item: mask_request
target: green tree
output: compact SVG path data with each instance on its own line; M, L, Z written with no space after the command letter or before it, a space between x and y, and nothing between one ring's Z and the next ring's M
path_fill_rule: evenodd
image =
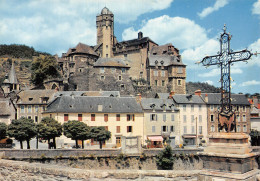
M56 142L55 138L61 136L62 134L62 126L59 122L52 118L46 117L44 117L37 126L38 130L39 137L45 140L48 140L49 149L51 148L50 141L52 138L53 142L54 149L56 149Z
M100 149L102 149L102 143L106 142L105 141L110 139L111 137L111 132L106 130L105 127L101 126L99 127L92 127L91 130L91 136L94 140L99 142L100 146Z
M33 120L22 117L23 118L21 118L17 120L12 120L11 124L8 127L7 133L9 137L13 137L20 142L20 146L22 150L23 149L23 145L22 142L25 141L27 142L27 149L30 149L30 140L36 136L37 132L36 126Z
M46 79L50 78L54 78L59 77L58 66L57 62L55 58L56 57L45 55L47 56L41 56L32 62L32 69L31 67L32 72L31 77L31 81L34 85L41 86Z
M7 125L5 123L1 122L0 123L0 140L6 138L7 134Z
M64 135L69 138L70 138L76 142L76 148L78 148L78 140L81 140L82 142L82 149L84 149L84 140L90 139L91 138L90 131L90 127L86 124L82 122L75 120L71 120L73 121L69 121L63 124L64 131Z
M172 170L173 168L174 159L173 154L172 148L168 145L167 145L163 151L162 151L156 156L157 158L156 162L158 167L160 168L158 169L168 170Z
M256 130L251 129L251 131L249 135L251 136L251 145L254 146L259 146L260 144L260 132Z

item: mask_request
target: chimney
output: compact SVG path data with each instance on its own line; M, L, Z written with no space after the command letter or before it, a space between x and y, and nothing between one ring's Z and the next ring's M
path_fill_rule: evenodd
M201 96L201 90L196 90L195 93L195 95Z
M205 94L205 102L208 103L208 94Z
M136 100L139 104L141 101L142 97L140 93L139 93L137 94L136 95Z
M143 34L144 33L140 32L138 34L138 39L142 39L143 38Z
M169 95L169 99L170 98L174 97L172 96L175 95L175 92L173 91L171 91Z

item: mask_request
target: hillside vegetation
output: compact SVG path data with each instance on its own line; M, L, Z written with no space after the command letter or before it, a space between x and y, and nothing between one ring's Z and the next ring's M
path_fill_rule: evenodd
M218 88L212 85L207 84L209 83L197 82L187 82L186 85L186 90L187 94L194 94L195 91L199 89L203 92L201 93L220 93L220 88Z

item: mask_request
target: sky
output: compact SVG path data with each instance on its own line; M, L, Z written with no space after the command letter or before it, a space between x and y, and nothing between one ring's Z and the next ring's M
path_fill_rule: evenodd
M239 51L247 48L253 53L260 52L260 0L0 0L0 44L22 44L34 47L36 50L60 55L71 47L75 47L79 42L91 45L96 45L96 15L100 13L102 8L106 7L113 12L115 20L114 25L114 31L115 35L119 41L133 39L137 38L137 32L142 31L144 36L149 38L160 45L171 43L180 50L183 62L187 65L187 77L186 81L199 82L206 82L217 87L221 86L220 81L220 68L216 66L211 66L206 68L201 64L194 64L202 60L205 56L218 54L220 46L219 39L225 23L228 31L232 35L231 44L232 51ZM247 62L237 62L231 67L232 89L232 93L260 93L260 55L254 56Z

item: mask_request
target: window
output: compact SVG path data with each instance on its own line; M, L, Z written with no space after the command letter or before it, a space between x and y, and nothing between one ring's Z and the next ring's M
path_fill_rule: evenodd
M157 114L151 114L150 117L150 121L157 121Z
M171 116L171 121L174 121L175 119L175 115L173 113Z
M52 118L52 114L50 114L50 118Z
M238 125L237 128L237 132L241 132L240 125Z
M243 122L246 122L246 115L243 115Z
M201 124L202 120L202 115L199 115L199 121Z
M161 72L161 76L164 77L165 77L165 71L163 69Z
M237 115L237 121L240 122L240 117L241 116Z
M140 78L143 78L143 72L140 72Z
M163 114L163 121L166 121L166 114Z
M106 45L106 49L108 49L108 45Z
M183 111L186 111L186 105L183 105Z
M152 126L152 132L155 133L156 127L154 126Z
M214 115L210 115L210 118L211 122L214 122Z
M182 83L181 80L178 80L177 82L178 86L181 86Z
M78 121L82 121L82 114L78 114Z
M243 125L243 132L247 132L247 126L245 125Z
M117 114L116 117L116 121L120 121L120 114Z
M202 109L202 106L200 104L199 106L199 111L203 110Z
M126 72L126 69L124 68L121 69L123 74L124 73Z
M166 81L162 80L162 86L165 86L165 82Z
M69 115L68 114L64 114L64 122L68 121L69 119Z
M203 133L202 128L202 126L199 126L199 134L202 134Z
M31 119L31 116L28 116L28 119Z
M132 114L127 114L127 121L134 121L135 119L134 114L130 115Z
M183 73L183 71L182 67L178 67L177 72L179 74Z
M158 84L158 81L156 79L155 81L155 86L159 85Z
M184 134L188 133L187 132L187 126L184 126L183 129Z
M191 110L193 113L194 109L194 105L191 105Z
M120 76L119 75L118 80L122 80L122 77Z
M144 68L144 64L142 62L141 67L142 68Z
M31 113L32 111L32 106L30 105L28 105L28 113Z
M133 130L132 126L127 126L127 133L132 133L133 131Z
M116 133L120 133L120 126L116 126Z
M108 54L106 54L106 58L108 58Z
M154 76L158 76L158 71L156 70L154 70L153 74L154 72Z
M186 123L186 115L183 115L183 122Z
M120 87L121 90L124 90L125 89L125 85L123 84L121 84Z
M127 58L127 54L124 54L124 57Z
M166 126L162 126L162 132L167 132L168 131L168 127Z
M239 106L236 106L236 110L239 111Z
M35 106L35 111L37 114L39 110L39 106Z
M195 134L195 126L192 126L192 134Z
M105 78L106 77L102 75L101 77L100 75L100 80L104 80Z
M215 128L213 124L211 127L211 132L215 132Z
M104 121L107 122L108 120L108 114L104 114Z
M171 126L170 129L171 132L175 132L175 127L173 126Z
M213 105L210 105L210 109L211 111L215 108L214 107Z
M91 114L91 121L95 121L95 114Z
M25 108L26 107L22 106L21 106L20 110L21 108L21 113L25 113Z
M194 115L191 115L191 122L194 123Z
M111 68L111 72L114 73L115 73L116 68L115 70L115 68Z
M100 69L100 73L104 73L105 72L104 67L101 67Z
M35 122L38 122L38 116L35 116Z
M243 106L243 112L246 112L246 106Z

